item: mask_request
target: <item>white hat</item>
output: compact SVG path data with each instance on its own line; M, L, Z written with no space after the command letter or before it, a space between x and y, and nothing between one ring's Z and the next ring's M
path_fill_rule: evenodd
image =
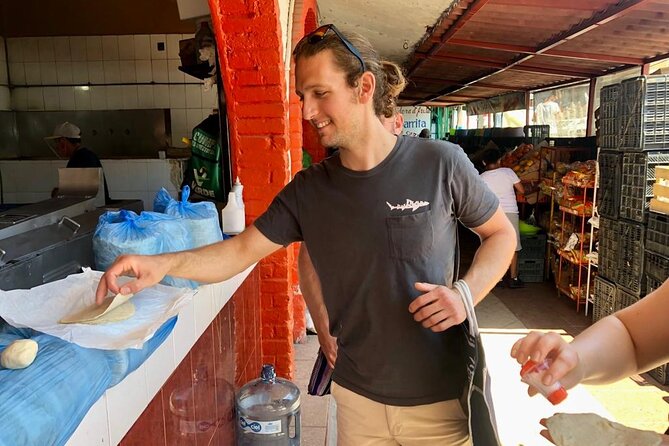
M73 124L68 122L64 122L55 127L54 131L52 136L45 138L47 139L66 138L77 139L81 139L81 132L80 128Z

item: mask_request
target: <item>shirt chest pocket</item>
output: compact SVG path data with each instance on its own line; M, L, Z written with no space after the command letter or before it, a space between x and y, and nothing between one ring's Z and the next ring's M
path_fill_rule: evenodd
M420 213L408 215L390 217L386 218L386 225L388 236L389 251L392 258L404 260L414 260L427 257L431 251L434 239L434 233L430 210Z

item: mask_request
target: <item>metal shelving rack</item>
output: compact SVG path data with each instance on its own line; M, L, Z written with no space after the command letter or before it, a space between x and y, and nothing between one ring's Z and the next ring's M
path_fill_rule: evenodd
M572 221L576 223L580 223L580 231L576 233L579 239L578 244L578 250L574 249L578 254L578 258L574 259L570 256L566 254L558 247L558 254L559 258L557 283L556 284L558 291L564 294L576 302L576 311L578 312L582 303L587 305L588 288L586 285L586 292L584 297L581 292L584 278L589 286L590 278L590 261L583 262L584 255L586 247L584 240L586 232L587 219L589 219L593 214L586 212L585 206L588 196L588 191L594 188L594 182L590 184L582 185L567 181L563 177L562 182L563 184L581 189L583 202L584 207L582 211L578 211L561 205L559 208L562 213L561 235L560 239L564 240L565 230L565 226L567 215L571 215ZM565 288L562 284L563 266L566 261L568 267L575 268L576 272L576 292L572 291L573 281Z
M590 225L590 236L588 254L593 253L593 246L595 238L595 231L599 229L599 215L597 205L597 196L599 185L599 161L596 165L596 171L593 195L593 210ZM590 278L592 278L593 268L598 268L598 263L594 263L589 254L588 257L587 277L585 307L585 316L588 316L589 305L594 305L594 296L591 292L591 282ZM599 160L599 154L600 150L598 147L597 152L597 159Z

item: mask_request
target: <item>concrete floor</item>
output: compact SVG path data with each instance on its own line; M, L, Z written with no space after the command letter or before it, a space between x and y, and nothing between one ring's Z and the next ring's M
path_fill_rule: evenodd
M296 370L294 382L300 388L301 394L301 423L302 429L301 434L301 445L306 446L325 446L326 430L328 415L328 406L331 396L328 395L323 397L312 396L307 394L307 387L312 369L316 358L319 346L317 336L306 336L305 342L300 344L295 345Z
M495 289L477 308L477 313L482 329L487 358L493 382L493 389L500 436L504 445L513 446L527 445L538 446L550 444L539 436L539 419L557 412L594 412L633 427L663 432L669 424L667 420L669 393L650 378L642 375L607 386L580 386L570 391L568 399L556 408L541 397L528 398L525 387L518 378L519 366L509 356L510 346L530 329L547 329L558 330L566 336L574 336L590 325L590 318L583 315L583 309L577 314L574 303L563 296L558 296L551 283L530 284L522 290ZM296 345L296 383L302 391L302 446L321 446L325 444L328 416L329 397L314 397L306 394L306 387L318 348L317 336L307 336L306 343Z

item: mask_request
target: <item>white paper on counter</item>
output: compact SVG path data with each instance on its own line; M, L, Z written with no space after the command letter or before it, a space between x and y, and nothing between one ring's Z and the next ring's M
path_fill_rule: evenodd
M159 285L145 289L134 295L135 315L128 320L102 325L70 324L59 324L58 321L78 310L94 304L95 294L102 272L85 269L83 273L71 275L64 279L38 286L28 290L22 289L7 291L0 291L0 316L10 325L20 328L30 328L57 337L84 347L111 350L131 348L141 348L144 342L152 337L160 326L170 318L178 314L179 309L192 298L196 290ZM119 283L130 281L130 277L121 277Z

